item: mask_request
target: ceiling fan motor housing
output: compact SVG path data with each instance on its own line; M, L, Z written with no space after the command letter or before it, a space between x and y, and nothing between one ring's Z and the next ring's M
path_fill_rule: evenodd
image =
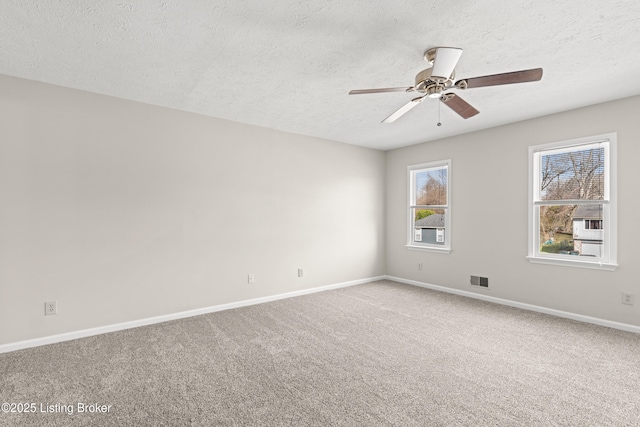
M421 71L416 75L415 80L414 90L420 93L423 93L432 98L439 98L443 91L453 86L454 73L452 73L448 80L441 82L435 81L431 79L432 68L428 68Z

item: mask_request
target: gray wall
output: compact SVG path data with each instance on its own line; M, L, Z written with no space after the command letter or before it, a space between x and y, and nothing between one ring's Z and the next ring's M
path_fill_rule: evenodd
M640 268L639 255L640 229L636 224L640 208L638 164L640 160L640 96L616 101L468 134L387 152L387 233L387 275L473 292L481 292L495 297L640 326L640 301L634 306L621 305L621 292L636 293L636 299L640 298ZM613 272L534 264L526 261L527 247L528 146L601 134L618 132L618 269ZM406 250L407 192L407 165L452 158L451 184L452 204L452 253L444 254ZM481 290L469 286L469 275L489 277L490 290ZM420 272L416 265L424 262L424 269Z
M255 127L0 75L0 115L2 119L0 155L0 344L40 337L377 276L384 274L384 152ZM45 300L58 300L58 315L44 317ZM256 274L256 284L247 284L248 273ZM305 277L297 278L297 268L305 268Z
M637 190L637 163L640 158L640 122L633 113L640 110L640 96L410 147L384 152L250 126L0 75L0 112L3 124L0 151L0 345L35 338L383 275L393 276L640 326L640 305L621 305L621 291L640 294L640 264L637 260L640 231L635 225L640 203ZM531 264L525 260L527 244L527 153L528 146L610 132L618 132L618 271L610 272ZM450 255L406 250L406 165L452 158L452 251ZM473 288L468 285L470 274L490 277L490 290ZM58 300L58 316L44 316L44 300ZM256 284L247 284L248 273L256 274ZM297 268L305 268L305 278L297 278Z

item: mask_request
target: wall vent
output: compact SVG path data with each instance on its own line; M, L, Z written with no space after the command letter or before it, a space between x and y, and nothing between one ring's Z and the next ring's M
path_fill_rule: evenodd
M487 277L475 276L472 275L470 278L470 284L473 286L483 287L488 288L489 286L488 278Z

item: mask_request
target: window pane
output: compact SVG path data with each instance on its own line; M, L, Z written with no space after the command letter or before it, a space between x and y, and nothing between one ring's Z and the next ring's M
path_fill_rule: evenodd
M584 200L604 200L604 165L605 159L604 148L598 147L581 150L569 150L565 152L557 152L550 154L542 154L540 160L540 192L542 200L565 200L569 199Z
M591 205L552 205L539 207L540 221L540 252L580 256L602 257L603 237L602 221L603 217L603 204L593 204Z
M412 242L422 244L444 245L446 234L446 209L427 209L413 208L412 213L414 224Z
M419 170L415 172L415 190L414 199L416 205L447 205L447 167L441 168Z

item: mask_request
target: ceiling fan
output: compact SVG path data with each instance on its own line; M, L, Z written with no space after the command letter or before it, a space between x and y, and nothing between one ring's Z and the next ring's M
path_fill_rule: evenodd
M462 79L454 82L455 76L454 69L462 53L462 48L437 47L427 50L424 54L424 59L432 66L416 74L414 86L389 88L350 90L349 95L391 92L417 92L421 95L408 102L382 121L384 123L392 123L427 98L437 98L466 120L480 112L453 92L447 92L451 89L463 90L472 88L529 82L541 80L543 72L542 68L532 69L471 78Z

